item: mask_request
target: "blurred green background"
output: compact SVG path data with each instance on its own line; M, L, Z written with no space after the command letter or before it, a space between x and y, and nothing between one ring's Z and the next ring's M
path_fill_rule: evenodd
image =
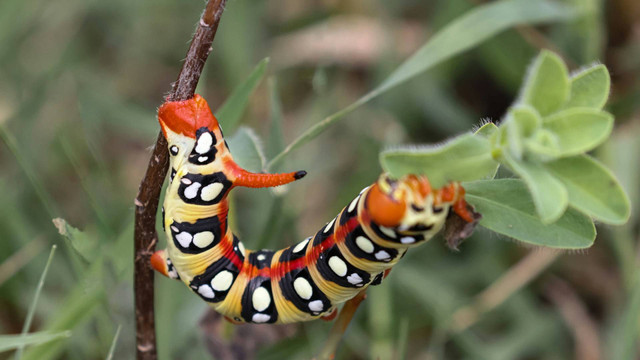
M110 351L117 328L122 326L112 357L118 360L135 357L132 276L133 202L159 128L154 113L177 75L204 1L3 0L0 4L0 268L0 334L20 334L52 244L59 244L38 301L30 331L71 330L71 337L26 350L24 359L104 359ZM380 287L373 288L356 315L336 356L340 359L635 359L638 355L640 308L639 216L635 207L628 225L616 227L599 226L596 244L587 251L564 253L530 248L486 231L478 232L455 253L446 249L440 237L408 254ZM613 137L594 154L615 171L634 203L638 205L640 172L640 3L634 0L564 0L582 14L570 20L533 28L526 26L507 31L411 80L358 109L307 145L292 152L278 168L282 170L306 169L310 174L281 195L267 190L239 190L234 199L234 223L247 247L282 248L314 232L379 175L378 153L387 146L411 143L434 143L473 128L483 119L498 121L515 96L528 64L543 46L561 54L573 69L599 60L610 68L613 84L608 109L617 117ZM198 90L215 110L243 82L262 58L270 57L267 74L251 98L240 124L255 129L271 158L279 140L271 125L281 114L285 145L313 124L348 105L375 86L442 27L484 1L446 0L229 0ZM323 321L291 326L231 326L207 310L206 304L177 282L160 277L155 284L159 359L249 358L272 359L307 359L319 353L332 325ZM57 230L51 219L62 218L81 232L69 229L80 253ZM280 98L282 114L273 109Z

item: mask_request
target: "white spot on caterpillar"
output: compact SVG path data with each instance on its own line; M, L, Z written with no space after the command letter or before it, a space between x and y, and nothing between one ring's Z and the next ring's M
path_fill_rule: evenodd
M329 260L328 262L329 266L332 270L336 274L341 277L345 276L347 273L347 266L345 262L343 260L336 256L332 256Z
M396 238L396 233L391 229L383 226L379 226L379 230L380 229L382 233L391 238Z
M373 253L374 249L374 246L372 242L367 238L363 236L358 236L355 241L357 246L363 251L366 253Z
M258 261L262 261L266 259L266 256L264 254L260 254L256 257Z
M240 251L243 256L246 256L246 250L242 242L239 241L238 243L238 247Z
M174 232L178 232L179 230L177 227L172 225L171 228Z
M350 204L347 210L348 212L352 212L356 207L359 199L360 199L360 195L358 195Z
M213 290L207 285L201 285L197 290L199 294L206 298L213 299L215 295L214 294Z
M195 182L187 187L184 191L184 194L187 199L194 199L197 195L198 191L201 186L201 184L197 182Z
M206 161L209 158L206 156L202 156L198 157L198 162L202 162L201 163Z
M176 270L174 269L172 269L172 270L168 272L168 274L169 278L174 279L178 279L178 275Z
M308 306L310 310L315 312L319 312L323 310L323 305L321 300L314 300L309 303Z
M187 248L188 248L193 238L192 235L186 232L182 232L176 235L175 234L175 239L179 242L182 247Z
M313 290L310 284L306 279L302 277L298 277L294 282L293 285L296 292L301 298L305 300L309 300L313 294Z
M415 239L416 238L408 236L410 237L402 237L401 239L401 243L406 244L410 244L415 242Z
M309 237L307 238L298 244L293 248L293 252L296 253L297 253L303 250L306 246L311 238L312 237Z
M204 248L210 245L214 240L214 234L209 231L206 231L195 234L193 238L193 242L196 246L200 248Z
M181 179L181 183L182 183L186 185L189 185L193 182L189 179L184 177L182 178Z
M228 290L231 286L233 281L233 274L227 270L223 270L214 276L211 282L211 286L214 290L219 291L224 291Z
M196 147L195 148L195 152L199 154L203 154L208 152L210 149L213 143L213 139L210 133L206 132L201 134L197 141Z
M387 252L383 250L380 251L379 251L375 254L375 258L379 260L385 260L390 258L390 254Z
M264 323L269 321L270 319L270 315L257 313L253 315L252 320L255 323Z
M219 195L222 190L224 186L222 183L218 182L214 182L214 183L208 185L201 189L201 199L204 201L210 201L214 199Z
M257 311L262 311L266 310L269 306L271 302L271 298L269 293L267 289L263 287L258 287L260 288L255 289L252 295L252 300L253 308Z
M329 222L326 226L323 232L326 233L331 229L336 219L335 217L334 219Z
M361 284L363 280L362 279L357 273L353 273L347 277L347 281L352 284L356 285Z

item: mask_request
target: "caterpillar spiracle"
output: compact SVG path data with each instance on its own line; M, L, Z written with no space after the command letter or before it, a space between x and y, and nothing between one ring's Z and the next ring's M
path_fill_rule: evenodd
M280 174L262 174L247 172L235 163L223 137L222 130L205 100L198 95L190 100L164 103L159 109L158 118L167 141L170 158L170 177L163 208L164 227L167 235L167 248L154 253L151 258L152 267L166 276L180 280L227 319L239 323L289 323L311 320L332 315L337 306L353 297L368 286L379 284L386 272L394 266L407 250L428 240L441 230L450 210L470 224L474 219L464 199L464 189L455 181L439 189L432 189L426 177L411 175L395 180L384 174L372 185L364 189L334 218L313 235L292 246L279 250L248 251L228 226L228 192L237 186L258 188L278 186L295 181L307 174L303 171Z

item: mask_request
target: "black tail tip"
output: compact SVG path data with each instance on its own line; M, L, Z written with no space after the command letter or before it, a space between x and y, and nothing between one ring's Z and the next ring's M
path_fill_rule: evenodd
M299 171L294 174L294 179L298 180L302 178L307 175L307 172L303 170Z

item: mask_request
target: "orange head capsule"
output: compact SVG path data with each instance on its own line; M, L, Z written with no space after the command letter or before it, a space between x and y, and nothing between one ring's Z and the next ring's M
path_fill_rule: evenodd
M193 139L196 139L196 131L201 128L205 127L214 132L219 130L219 125L217 120L211 111L205 99L197 94L192 98L187 100L181 101L166 102L158 109L158 118L163 132L166 138L169 130L177 134L186 136Z
M369 215L374 223L387 227L394 227L399 225L405 214L406 208L406 204L402 196L397 196L392 186L387 183L380 184L385 181L385 179L383 179L373 185L372 186L368 193L366 205ZM382 188L387 188L385 192Z

